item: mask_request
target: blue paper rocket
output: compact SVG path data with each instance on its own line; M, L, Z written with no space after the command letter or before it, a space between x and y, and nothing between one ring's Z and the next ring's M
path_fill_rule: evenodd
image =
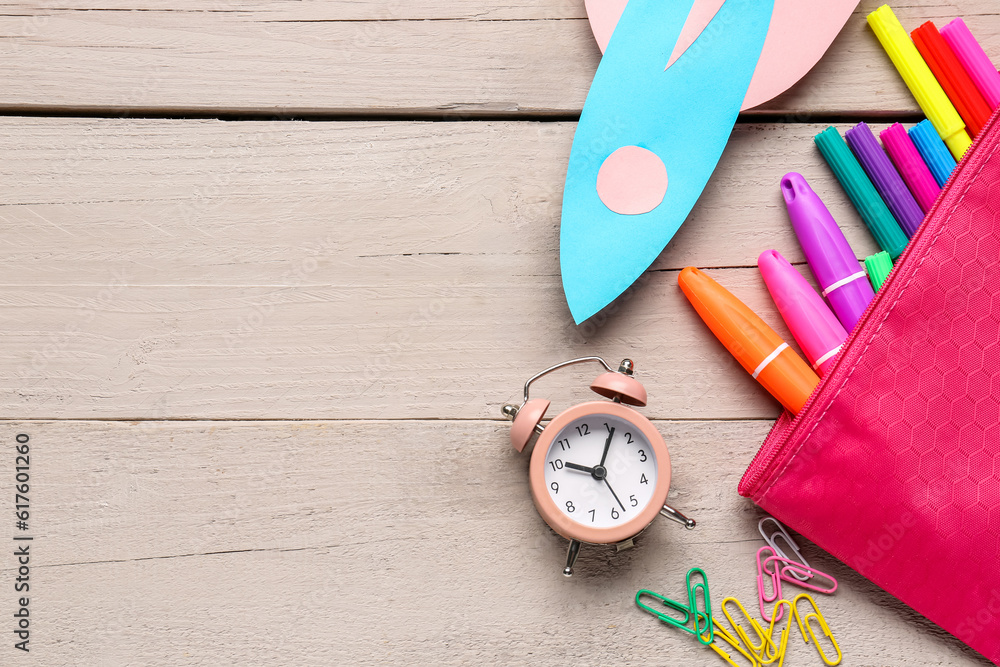
M774 0L727 0L697 40L667 69L668 62L694 0L629 0L597 71L575 135L566 179L561 220L560 259L565 296L575 321L580 324L612 302L650 266L688 216L714 170L735 123L767 36Z

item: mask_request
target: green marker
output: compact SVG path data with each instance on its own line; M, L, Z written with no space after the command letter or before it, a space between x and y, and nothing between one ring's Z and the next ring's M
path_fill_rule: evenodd
M883 251L865 258L864 263L868 276L873 288L876 292L880 289L893 267L893 263L888 253Z
M814 141L879 245L893 260L901 254L908 242L907 238L886 205L839 133L834 127L829 127L814 137Z

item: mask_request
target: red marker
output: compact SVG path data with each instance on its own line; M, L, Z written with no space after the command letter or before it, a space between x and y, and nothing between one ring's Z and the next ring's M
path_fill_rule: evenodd
M991 115L991 109L972 80L933 22L928 21L910 33L914 44L962 118L974 138L979 133Z

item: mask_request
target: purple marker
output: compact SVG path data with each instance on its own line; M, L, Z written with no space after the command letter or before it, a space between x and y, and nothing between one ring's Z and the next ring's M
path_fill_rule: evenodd
M924 217L922 210L883 150L872 132L866 123L862 122L844 133L847 142L900 226L908 237L912 237L922 222Z
M813 274L838 318L849 333L854 328L869 303L874 297L874 292L864 271L838 225L821 200L812 190L802 175L792 172L782 178L780 186L793 227Z

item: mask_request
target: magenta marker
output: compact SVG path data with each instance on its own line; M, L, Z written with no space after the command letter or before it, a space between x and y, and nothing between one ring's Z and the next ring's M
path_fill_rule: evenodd
M783 319L813 368L822 377L829 370L847 337L847 332L828 306L801 274L776 250L767 250L758 257L758 266L767 287Z
M793 227L813 274L838 318L848 332L854 328L869 303L874 297L874 292L864 271L838 225L821 200L812 190L803 176L797 173L788 173L782 178L780 186Z
M923 212L927 213L932 207L941 190L913 142L901 124L895 123L880 133L883 145Z

